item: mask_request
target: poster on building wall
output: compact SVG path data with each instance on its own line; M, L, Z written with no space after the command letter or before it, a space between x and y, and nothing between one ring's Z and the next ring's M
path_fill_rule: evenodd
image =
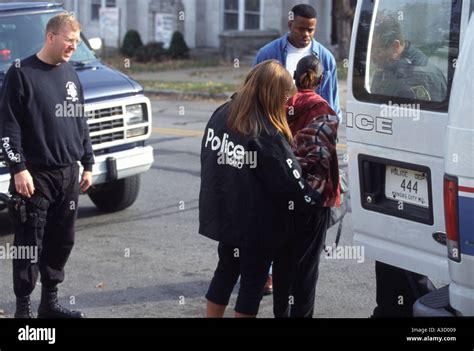
M155 13L155 41L164 43L164 48L168 49L169 48L172 36L175 26L175 16L171 14L159 13Z
M120 32L120 23L119 8L113 7L107 8L100 8L100 33L102 40L104 40L106 46L115 48L119 46Z

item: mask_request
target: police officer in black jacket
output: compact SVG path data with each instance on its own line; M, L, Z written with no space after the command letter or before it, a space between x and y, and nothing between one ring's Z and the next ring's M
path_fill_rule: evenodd
M68 63L80 40L80 25L72 15L64 13L55 16L47 23L45 44L39 52L13 65L6 74L0 106L0 134L4 155L11 174L10 192L17 201L11 203L9 211L13 220L15 234L14 245L18 248L22 247L38 253L39 261L33 260L29 257L13 260L13 282L17 305L15 318L32 318L30 295L35 287L39 271L41 275L42 292L38 318L80 318L85 316L80 312L68 310L57 303L57 285L64 280L64 268L74 244L74 225L77 212L79 189L85 192L92 184L92 169L94 158L83 106L84 100L82 88L75 69ZM79 183L79 160L84 169Z
M404 39L400 24L397 20L390 16L384 16L376 22L372 54L372 58L378 69L374 76L371 87L371 93L400 98L407 98L417 100L441 102L445 100L447 91L447 83L446 78L439 68L429 61L428 57L420 50L412 45L410 41Z
M302 172L289 144L292 140L291 132L286 121L285 101L294 93L292 76L277 61L270 60L257 65L249 74L242 89L236 93L231 101L218 108L211 118L206 128L201 150L201 185L199 203L200 233L219 242L218 248L219 260L215 273L206 296L208 317L222 317L235 284L240 276L240 287L235 309L235 317L256 317L269 268L276 251L291 240L294 233L294 214L307 212L321 205L321 193L324 188L325 182L317 190L313 190L302 178ZM277 271L273 279L278 280Z

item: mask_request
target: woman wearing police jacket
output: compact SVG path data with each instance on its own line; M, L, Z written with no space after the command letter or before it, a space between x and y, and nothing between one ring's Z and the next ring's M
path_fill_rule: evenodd
M240 276L240 287L235 308L235 317L253 317L257 315L270 264L276 252L294 238L294 213L309 213L321 204L321 193L324 189L324 181L315 191L302 178L302 171L291 149L292 137L286 118L285 103L294 93L292 76L277 61L271 60L257 65L247 76L243 86L230 100L215 111L206 127L201 150L201 185L199 203L200 234L219 242L218 249L219 261L206 296L208 317L222 317L235 284Z

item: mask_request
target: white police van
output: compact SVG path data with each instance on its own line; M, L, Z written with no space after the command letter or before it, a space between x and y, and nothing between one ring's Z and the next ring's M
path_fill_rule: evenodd
M358 0L351 48L347 102L347 136L354 239L357 244L364 245L366 254L378 261L425 275L435 280L446 282L446 286L422 298L414 306L414 315L453 315L443 308L449 303L456 315L474 316L474 112L474 64L474 19L468 24L474 7L474 0ZM404 38L419 49L445 78L445 92L431 96L423 86L411 86L413 98L400 93L400 84L382 94L374 90L374 77L379 68L375 60L381 53L376 41L377 21L384 16L390 16L400 22Z

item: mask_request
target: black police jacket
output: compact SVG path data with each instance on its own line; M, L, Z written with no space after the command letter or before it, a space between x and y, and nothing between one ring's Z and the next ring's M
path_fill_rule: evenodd
M267 130L256 136L244 136L229 129L227 123L229 102L216 109L207 125L201 147L201 184L199 202L199 233L212 239L237 247L275 248L285 244L294 232L294 214L299 213L308 213L321 205L321 196L303 180L301 168L284 136L267 122Z

